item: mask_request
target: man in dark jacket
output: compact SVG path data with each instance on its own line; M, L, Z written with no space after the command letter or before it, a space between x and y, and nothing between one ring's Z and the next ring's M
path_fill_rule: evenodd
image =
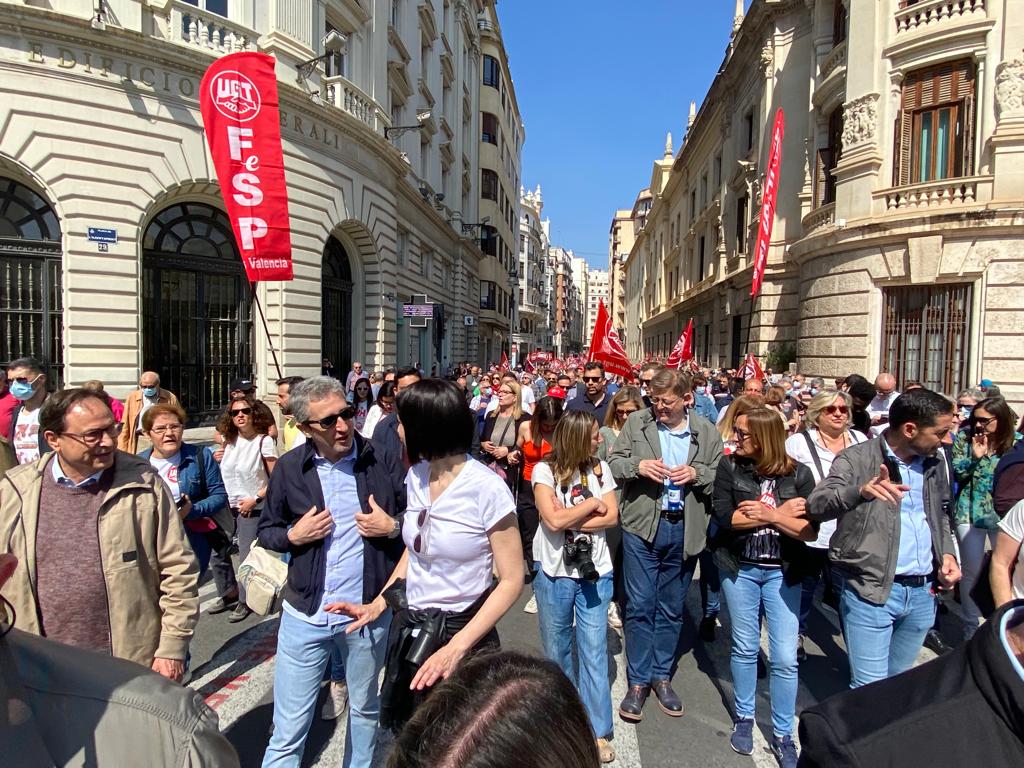
M271 477L265 507L260 519L258 540L262 547L291 554L279 633L274 692L274 731L264 758L263 766L295 765L300 761L322 679L333 649L340 651L346 672L350 704L345 766L370 766L375 746L379 706L377 677L383 665L390 614L348 635L346 626L352 619L323 611L323 605L333 602L368 603L377 597L401 555L399 491L405 485L401 456L375 451L373 444L363 439L354 428L355 409L347 402L342 381L322 376L305 380L291 389L289 406L308 442L281 456Z
M799 730L802 749L799 765L805 768L894 768L901 766L1024 766L1024 601L1018 600L1003 607L964 645L948 655L890 679L831 697L802 713Z
M404 448L398 433L398 423L397 412L393 412L379 420L373 431L372 438L374 445L392 455L401 463L404 455ZM395 374L395 389L394 394L396 398L400 391L411 386L422 379L417 368L409 366L398 369ZM405 490L403 484L400 500L403 507L405 502Z

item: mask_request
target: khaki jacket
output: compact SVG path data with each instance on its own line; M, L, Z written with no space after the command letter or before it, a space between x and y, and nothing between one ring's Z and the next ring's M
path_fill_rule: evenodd
M98 512L99 541L108 602L112 655L150 667L154 657L184 660L198 617L198 565L169 491L147 461L122 452L115 452L114 477ZM1 593L15 606L18 628L34 634L42 634L36 590L36 540L42 473L52 471L48 464L56 455L52 453L32 463L16 467L0 480L0 549L16 555L21 563Z
M133 454L137 453L137 445L138 441L136 432L139 416L142 409L143 396L141 389L136 389L127 396L124 403L124 411L122 417L123 428L118 438L118 449ZM158 404L178 404L178 398L170 391L160 388L158 395Z
M0 478L2 478L6 472L18 465L17 464L13 447L6 438L0 435Z

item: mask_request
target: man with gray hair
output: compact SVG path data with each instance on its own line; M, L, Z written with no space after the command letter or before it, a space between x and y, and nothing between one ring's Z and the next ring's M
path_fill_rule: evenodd
M390 613L350 634L345 631L352 618L325 612L323 606L333 602L368 603L377 597L402 554L400 496L405 484L401 456L378 450L354 428L355 408L348 403L343 382L319 375L292 386L288 408L307 441L280 457L270 480L266 503L259 522L259 544L271 550L291 554L279 633L274 686L274 729L262 766L297 766L300 762L320 690L320 684L333 650L340 652L346 671L350 704L344 767L370 767L376 741L379 706L377 680L384 663Z

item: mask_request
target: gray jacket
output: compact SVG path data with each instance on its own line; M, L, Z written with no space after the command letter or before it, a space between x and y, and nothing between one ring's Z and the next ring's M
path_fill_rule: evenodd
M638 471L640 460L662 458L657 422L650 408L629 415L609 455L609 464L613 475L621 489L620 516L623 529L650 542L654 540L660 516L660 502L663 488L661 484L639 475ZM705 547L717 466L723 454L723 442L718 432L711 423L691 410L688 416L692 436L687 464L697 470L696 480L686 486L684 501L684 558L697 556Z
M239 761L234 749L219 730L217 717L196 692L165 679L134 663L67 646L14 629L0 643L0 743L4 768L143 766L166 768L237 768Z
M877 500L864 500L860 492L861 487L877 475L883 463L888 464L891 478L896 466L887 455L883 437L848 447L835 458L828 476L816 486L807 501L808 518L819 522L836 518L837 528L830 541L829 557L835 567L847 580L850 587L863 599L881 606L888 599L894 580L898 556L901 529L899 508L894 504ZM948 513L951 497L946 466L941 456L925 458L924 504L932 539L933 565L938 569L945 554L955 554Z

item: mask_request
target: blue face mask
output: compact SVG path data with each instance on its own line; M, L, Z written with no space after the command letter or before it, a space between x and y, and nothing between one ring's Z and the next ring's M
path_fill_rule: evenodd
M158 394L159 388L157 387L145 387L141 389L143 393L148 399L154 397Z
M696 393L700 395L702 395L706 394L707 390L708 389L704 386L698 386L696 389Z
M819 389L815 387L811 387L809 391L812 396L818 395Z
M24 402L31 398L34 393L34 388L31 383L26 383L15 381L10 386L9 390L12 396L18 400Z

